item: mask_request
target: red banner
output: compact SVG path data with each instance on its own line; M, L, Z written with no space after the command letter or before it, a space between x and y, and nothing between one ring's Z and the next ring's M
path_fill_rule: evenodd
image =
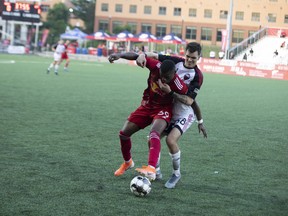
M44 29L42 33L42 37L41 41L43 48L45 45L46 41L49 34L49 29Z
M227 44L227 30L226 29L222 29L221 32L222 36L221 43L222 43L221 46L221 50L225 52Z
M288 37L288 29L274 28L268 28L268 35L271 36L284 37L282 38Z

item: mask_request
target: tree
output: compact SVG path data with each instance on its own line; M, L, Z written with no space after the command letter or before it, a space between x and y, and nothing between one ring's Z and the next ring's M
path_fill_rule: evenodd
M48 12L47 18L47 22L44 22L43 24L43 28L47 28L50 30L48 40L47 38L47 43L53 44L54 43L59 40L60 34L64 33L66 28L68 24L69 15L70 15L67 7L62 3L57 3L59 4L55 4L53 8L51 8Z
M117 26L113 29L113 33L117 34L123 31L128 30L126 31L131 32L131 26L127 25L123 26Z
M84 21L86 29L86 33L87 32L91 33L94 32L94 28L95 10L95 4L96 0L71 0L71 2L74 6L73 10L73 14L78 18Z

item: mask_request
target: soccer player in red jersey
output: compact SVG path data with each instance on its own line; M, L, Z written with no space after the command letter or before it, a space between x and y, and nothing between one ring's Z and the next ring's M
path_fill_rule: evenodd
M66 61L64 67L64 71L66 72L68 71L68 67L70 62L67 52L67 49L70 42L71 41L67 40L64 45L65 46L65 50L62 54L60 61L59 65L60 64L61 64L64 59Z
M161 147L160 136L170 121L172 116L173 100L174 95L181 95L186 96L188 89L184 82L176 74L176 70L174 62L170 60L163 61L162 63L155 59L147 58L146 66L150 71L148 79L148 86L144 91L141 104L135 111L131 113L119 134L122 154L124 161L121 165L120 168L115 171L114 175L117 176L123 175L127 169L134 167L134 163L132 159L131 152L132 143L130 137L138 131L152 124L149 136L149 142L150 144L148 162L148 166L144 166L135 170L144 175L151 180L155 180L156 176L156 169L155 169L158 159ZM131 60L136 60L139 55L135 53L115 53L109 56L110 63L112 63L120 58ZM166 90L168 89L165 84L169 85L169 91Z

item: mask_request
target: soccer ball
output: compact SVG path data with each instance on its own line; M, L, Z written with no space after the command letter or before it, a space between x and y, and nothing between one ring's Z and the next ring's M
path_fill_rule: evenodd
M150 193L151 189L151 183L148 178L141 176L136 176L131 180L130 187L131 192L136 196L142 197L148 195Z

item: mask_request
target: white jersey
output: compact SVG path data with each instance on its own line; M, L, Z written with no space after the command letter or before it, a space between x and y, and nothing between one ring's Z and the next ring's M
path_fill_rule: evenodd
M180 62L176 64L176 72L178 76L182 79L187 86L189 86L190 82L194 79L195 75L195 70L193 69L185 68L183 62ZM174 104L173 109L173 118L175 115L175 118L181 118L182 114L187 112L195 114L191 106L186 105L178 101L177 100Z
M54 54L54 61L59 61L61 58L62 54L65 50L66 49L64 45L62 44L58 44L56 47Z
M192 123L196 120L196 117L194 111L191 106L185 104L175 100L174 104L172 113L173 113L171 122L170 123L172 127L176 127L181 131L179 132L183 133L191 127ZM191 69L184 67L184 66L183 62L180 62L176 64L176 72L178 76L182 79L187 86L194 80L196 72L195 69Z
M66 49L64 45L62 44L58 44L55 51L57 54L62 54L65 50Z

